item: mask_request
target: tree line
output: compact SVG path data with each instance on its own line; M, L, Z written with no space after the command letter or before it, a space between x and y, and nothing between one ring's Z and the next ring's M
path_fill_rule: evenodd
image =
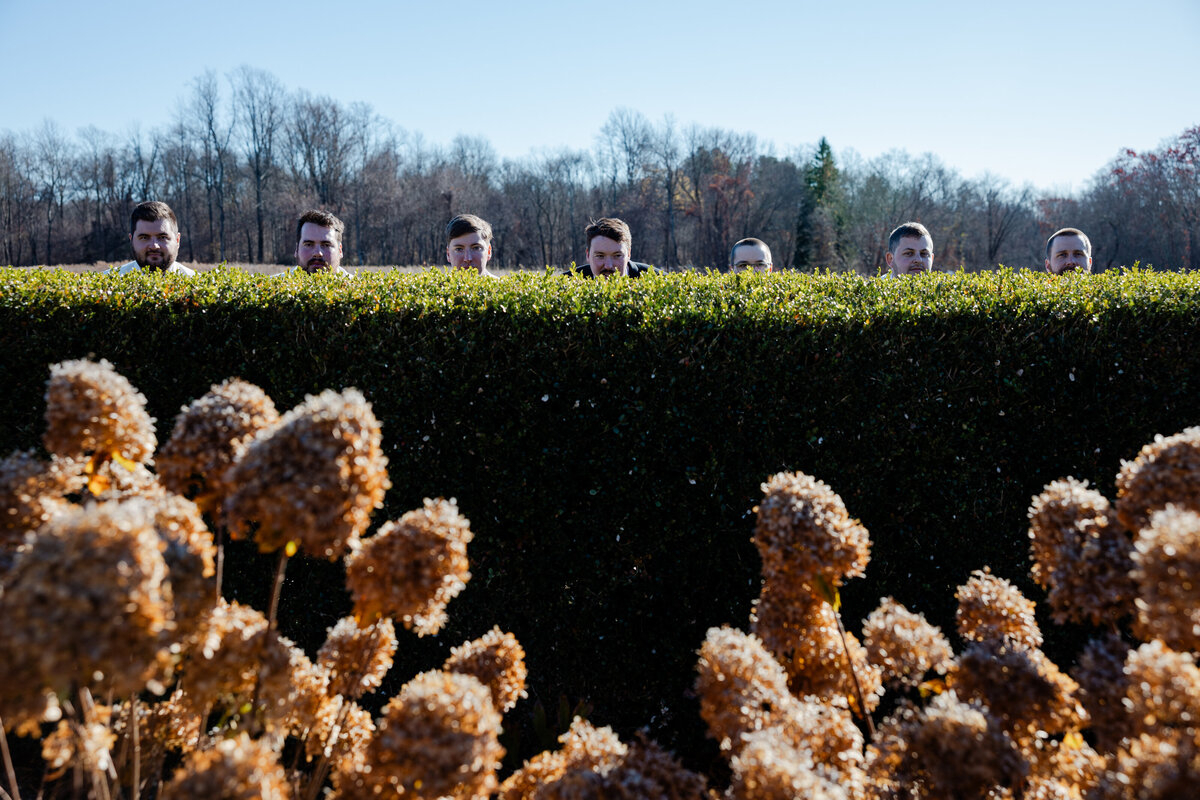
M0 133L0 262L15 265L115 262L128 258L128 218L133 206L145 199L163 199L175 209L184 236L179 258L186 262L292 263L295 219L303 209L322 206L346 221L345 262L363 265L440 264L445 260L444 224L457 213L476 213L494 225L493 264L502 268L561 266L584 259L583 230L590 218L618 215L634 230L633 258L666 267L724 267L731 242L749 235L768 241L778 267L875 273L883 269L887 234L898 222L920 220L933 234L938 268L1041 267L1045 237L1061 226L1080 227L1092 238L1096 270L1139 262L1167 270L1200 267L1200 124L1149 152L1123 151L1098 170L1085 189L1065 198L1014 185L993 173L967 179L932 155L892 151L869 160L848 152L837 159L828 141L781 156L752 134L679 123L669 116L656 123L626 107L613 110L589 150L555 149L503 160L485 138L461 135L442 147L379 116L370 106L288 89L270 72L243 66L222 77L210 71L192 81L167 126L117 135L89 126L71 136L51 119L31 131Z

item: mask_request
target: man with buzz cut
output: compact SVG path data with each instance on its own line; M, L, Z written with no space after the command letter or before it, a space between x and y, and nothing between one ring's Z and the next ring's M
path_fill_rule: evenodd
M926 227L916 222L906 222L893 230L889 236L888 247L885 259L892 276L896 277L926 273L932 270L934 253L931 235Z
M758 238L743 238L734 244L729 254L729 270L737 272L746 271L771 272L773 268L771 252L767 244Z
M343 254L343 235L345 227L343 222L333 214L322 210L310 210L303 213L298 220L296 229L297 243L295 255L297 266L285 271L290 274L300 270L308 274L331 273L347 277L352 275L340 266Z
M624 221L616 218L601 218L590 223L585 230L587 245L587 265L575 267L574 273L586 278L607 278L617 276L626 276L632 278L638 278L650 272L658 270L650 265L631 261L630 256L632 239L629 227Z
M130 231L130 240L134 254L134 260L108 270L106 274L123 275L138 271L165 272L186 275L194 275L196 271L176 262L181 240L181 235L175 214L167 204L159 201L147 201L136 206L131 214Z
M477 216L470 214L461 214L451 219L446 228L447 248L446 252L447 262L455 269L471 270L488 277L500 277L486 268L492 254L492 229L489 223Z
M1051 235L1046 244L1045 272L1058 275L1073 271L1091 273L1093 260L1090 240L1081 230L1074 228L1062 228Z

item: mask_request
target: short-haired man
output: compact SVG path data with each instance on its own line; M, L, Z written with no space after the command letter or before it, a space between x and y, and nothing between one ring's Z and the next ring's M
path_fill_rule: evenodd
M932 238L927 228L916 222L906 222L893 230L889 236L888 251L885 258L892 276L913 275L931 271L934 257Z
M575 272L584 277L604 277L625 276L637 278L656 269L649 265L631 261L630 257L632 238L629 226L622 220L615 218L601 218L590 223L585 230L587 245L587 265L576 267Z
M181 240L181 236L176 216L168 204L158 201L147 201L136 206L131 214L130 229L130 240L134 254L134 260L108 270L106 274L122 275L144 270L189 275L194 275L196 271L176 262Z
M1092 250L1090 240L1081 230L1074 228L1062 228L1051 235L1046 244L1045 272L1057 275L1076 270L1088 273L1092 273Z
M288 272L300 270L310 274L329 272L348 277L352 274L340 266L343 254L343 235L345 227L343 222L333 214L322 210L310 210L303 213L298 220L296 229L297 243L295 255L298 266L291 268Z
M771 272L773 267L771 251L766 243L759 239L750 237L742 239L735 243L731 249L729 257L729 270L738 272L742 271Z
M446 252L447 262L455 269L473 270L486 277L500 277L486 268L492 254L492 241L493 233L490 224L478 216L470 214L461 214L451 219L446 228L447 247Z

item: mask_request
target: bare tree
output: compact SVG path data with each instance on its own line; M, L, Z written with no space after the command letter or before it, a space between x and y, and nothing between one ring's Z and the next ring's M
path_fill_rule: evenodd
M264 262L264 246L266 206L266 192L276 172L275 153L277 141L283 125L286 106L286 91L277 78L269 72L243 65L230 76L233 89L234 115L239 135L239 144L253 183L257 249L257 261Z

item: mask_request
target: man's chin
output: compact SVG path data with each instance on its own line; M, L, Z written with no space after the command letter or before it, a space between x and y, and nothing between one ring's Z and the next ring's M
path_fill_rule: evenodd
M138 259L134 259L142 270L160 271L167 271L175 262L174 258L168 260L164 259L152 260L153 261Z

